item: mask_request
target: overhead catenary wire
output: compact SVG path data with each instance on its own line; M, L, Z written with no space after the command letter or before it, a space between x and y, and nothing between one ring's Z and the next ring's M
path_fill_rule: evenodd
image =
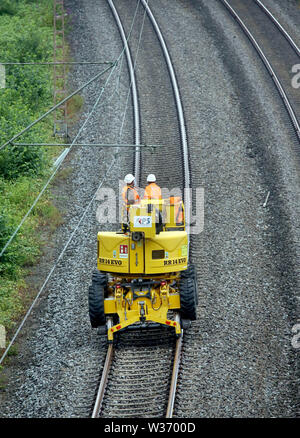
M140 162L141 158L140 151L141 134L140 119L140 113L137 90L136 82L135 77L135 71L137 59L138 54L140 45L141 37L144 28L145 12L144 15L143 20L140 32L137 50L134 63L133 64L131 53L128 44L128 39L126 39L125 33L119 16L117 11L112 0L107 0L117 23L120 34L124 45L129 72L130 78L130 83L128 89L124 112L123 113L123 117L119 133L119 137L121 141L121 139L124 126L126 113L127 111L130 92L131 90L133 102L133 112L135 132L135 145L136 143L135 157L134 172L137 184L139 186L140 178ZM134 18L136 15L140 4L140 0L139 0L135 9Z
M0 146L0 151L5 147L12 143L19 137L29 130L38 123L42 120L49 115L59 107L63 105L63 104L81 91L110 69L114 69L119 62L122 58L126 49L126 45L125 43L122 50L117 58L114 62L109 62L109 67L96 75L90 80L84 84L79 88L45 113L37 119L30 124L16 135ZM136 13L141 0L139 0L137 5L135 14L133 18L130 30L127 37L126 42L130 38L136 16ZM104 61L103 64L107 64ZM29 63L23 63L26 64L31 64Z
M34 147L38 146L42 147L55 146L70 146L95 147L99 147L103 148L108 147L136 147L136 144L132 144L126 143L122 144L110 143L104 144L106 143L74 143L70 144L60 143L13 143L14 146L19 146L21 147L26 146L30 146ZM160 145L140 144L139 143L139 147L147 147L154 148L159 146Z
M14 62L1 62L0 60L0 65L4 65L25 66L49 66L54 65L52 66L59 65L101 65L114 64L114 61L104 61L100 62L94 61L96 62L85 61L71 62L67 61L47 62L26 62L22 63Z
M171 418L175 399L175 391L177 383L179 364L180 353L182 342L183 331L182 330L180 339L176 343L176 354L173 369L171 383L170 395L168 405L167 418ZM92 418L95 418L99 416L105 391L106 382L108 381L109 365L105 365L103 370L95 405L93 411ZM105 362L106 364L111 363L111 354L108 350L107 358ZM125 115L127 109L128 99L127 95L126 105L124 113L122 127L124 123ZM181 128L181 135L184 136L185 130ZM176 88L176 84L174 80L173 86ZM189 177L184 180L190 182ZM148 1L143 2L142 2L148 5ZM181 123L183 123L183 119L181 117ZM158 310L158 308L154 310ZM145 20L145 13L144 18ZM141 40L141 33L140 38ZM126 307L125 312L126 314ZM111 0L108 1L111 2ZM181 142L184 143L184 141Z
M61 101L37 119L35 120L25 128L17 134L7 141L0 147L0 151L10 144L14 142L15 140L28 131L34 126L45 118L62 105L89 85L96 80L110 69L114 69L117 63L117 61L112 65L111 65L106 69L100 72L87 82L76 90Z
M71 149L76 142L77 139L83 130L89 119L95 110L109 81L119 62L122 58L126 50L126 43L124 46L114 64L106 69L95 76L89 81L82 86L61 102L39 118L18 134L11 139L0 148L0 150L8 144L11 143L28 130L56 109L60 105L61 105L67 100L80 91L107 71L111 69L111 71L102 88L94 106L75 137L70 147L65 151L64 155L55 168L53 172L40 192L27 212L23 217L18 225L2 249L0 253L0 258L2 256L15 237L22 226L31 212L34 208L61 166L64 160L69 153ZM132 22L130 30L126 40L127 42L130 37L136 16L137 11L140 0L139 1Z
M117 152L113 157L112 161L103 178L92 198L83 213L80 219L60 254L44 282L27 312L18 328L15 333L6 349L0 359L0 365L4 360L17 337L20 332L47 284L61 259L62 259L65 252L91 206L94 201L99 190L105 181L109 172L112 168L116 160ZM74 143L83 129L89 118L91 114L95 109L100 98L105 88L103 87L99 96L87 119L80 129L73 143ZM35 200L34 204L30 209L21 222L23 223L36 203L37 203L42 194L42 191L36 200ZM48 185L62 163L63 159L53 173L46 184ZM129 38L132 31L135 19L136 14L135 13L131 26L130 31L127 37L127 42ZM117 60L118 61L121 59L125 51L125 45ZM118 62L116 62L105 84L107 84L112 73ZM5 249L4 247L0 255L1 256L9 244L8 242ZM43 193L47 187L44 186ZM17 228L19 229L21 225ZM15 230L14 237L16 233Z
M122 68L122 64L123 56L118 64L119 66L119 74L118 74L116 82L117 82L115 87L113 91L107 100L104 99L102 103L98 105L98 110L102 107L109 104L109 103L113 98L116 92L118 95L118 91L120 79ZM64 150L55 161L53 167L55 167L62 161L63 161L65 157L68 153L68 148L70 145L63 143L65 144L58 144L56 143L52 145L48 144L47 146L65 146ZM73 144L73 146L90 146L92 145L77 144ZM113 147L113 145L105 145L108 147ZM20 144L12 143L16 146L17 144L18 146L22 144ZM29 146L35 146L32 144L27 144ZM41 144L40 144L40 146L46 146ZM25 144L25 143L21 145L27 145ZM103 147L104 145L100 146ZM153 150L152 148L151 151Z
M14 343L18 335L22 329L25 323L28 318L41 295L49 281L52 275L65 253L75 234L91 206L94 201L99 190L102 186L106 179L108 174L112 168L116 160L116 154L112 159L111 163L104 176L93 196L84 211L81 217L60 254L55 263L52 267L48 275L36 296L23 319L21 323L13 336L10 342L0 359L0 365L4 360L8 353L11 347ZM97 105L95 104L92 110L93 111ZM55 174L60 165L59 165L54 173ZM84 125L80 128L83 129ZM78 132L77 136L80 134Z
M6 349L0 359L0 366L3 361L7 355L7 354L24 325L27 319L31 313L34 307L46 286L58 264L63 257L67 249L75 234L82 222L95 199L98 191L102 186L106 179L109 172L112 168L116 159L114 156L113 159L109 167L101 181L97 189L86 208L64 247L52 268L49 273L43 284L32 303L22 321L15 333Z
M130 50L125 35L124 29L116 9L112 0L108 0L109 5L115 18L125 49L126 57L129 71L130 81L121 124L119 132L119 141L121 141L125 120L130 92L131 89L133 104L133 112L135 139L136 148L135 151L135 156L134 171L137 181L139 181L140 175L140 117L139 106L135 76L135 68L142 34L144 26L144 22L146 13L144 12L143 22L141 27L137 52L136 55L134 65L133 64ZM96 400L92 414L92 418L98 418L101 408L109 371L112 362L113 350L113 346L109 345L103 372L96 398ZM140 2L140 0L137 4L134 16L136 16ZM125 318L126 316L126 301L125 303Z
M191 176L189 160L188 143L184 114L178 85L176 76L169 52L164 38L148 4L148 0L141 0L144 7L154 28L157 35L165 57L174 93L178 117L179 121L180 133L183 155L184 190L184 199L186 214L187 232L190 233L191 208L192 209L190 192L191 184ZM190 246L190 238L188 241L188 251Z
M22 219L5 245L1 251L0 256L1 258L4 253L10 244L13 240L25 221L43 194L54 177L64 161L62 160L55 169L49 178L29 209ZM65 155L64 158L67 156L79 136L88 122L91 116L94 112L101 98L105 88L117 64L115 64L108 77L105 84L101 89L101 91L93 107L88 116L79 130L72 143Z

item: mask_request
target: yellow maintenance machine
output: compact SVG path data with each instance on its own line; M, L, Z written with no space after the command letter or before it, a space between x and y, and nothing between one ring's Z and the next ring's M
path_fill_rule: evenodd
M196 319L196 308L198 298L196 272L194 266L188 263L188 236L185 229L184 210L183 203L180 198L171 197L163 200L142 200L138 205L132 205L124 211L125 218L122 225L122 230L118 232L98 232L98 240L97 271L93 273L92 284L89 289L89 314L92 327L107 326L109 343L113 341L115 333L125 329L142 328L150 327L157 324L173 327L177 336L181 335L182 325Z

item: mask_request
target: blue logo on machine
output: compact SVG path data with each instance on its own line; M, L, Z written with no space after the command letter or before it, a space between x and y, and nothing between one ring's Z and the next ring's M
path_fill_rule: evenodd
M134 219L134 227L136 228L140 227L143 228L148 227L152 227L152 217L150 216L135 216Z

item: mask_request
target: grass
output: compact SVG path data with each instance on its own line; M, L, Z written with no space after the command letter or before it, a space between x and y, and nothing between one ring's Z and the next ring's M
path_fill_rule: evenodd
M52 202L52 196L50 191L47 191L24 223L18 234L4 254L6 262L1 264L0 288L0 324L4 325L7 331L12 329L24 312L24 305L27 304L28 287L23 279L30 273L30 268L37 263L42 252L44 241L43 235L45 230L49 233L53 232L63 221L61 214ZM6 219L9 219L9 231L14 230L26 213L39 192L43 178L23 177L16 181L3 183L0 198L1 205L7 213Z
M74 95L67 103L68 122L75 123L78 121L79 114L82 108L84 103L84 98L80 95Z
M26 278L39 260L48 237L63 221L62 215L54 204L50 188L48 188L28 217L14 239L0 259L0 324L4 326L9 335L13 332L21 318L27 310L35 291L26 284ZM0 152L0 252L34 201L52 172L53 161L62 151L64 147L32 148L13 148L9 146ZM0 0L0 45L1 49L0 62L53 61L53 5L51 0ZM52 71L47 67L22 67L11 66L6 70L6 89L0 89L0 144L2 144L46 111L53 105L52 91ZM17 141L32 143L53 143L53 123L50 115ZM82 101L81 97L76 97L68 104L72 118L76 118L76 113L81 109ZM68 177L68 170L58 174L56 179Z

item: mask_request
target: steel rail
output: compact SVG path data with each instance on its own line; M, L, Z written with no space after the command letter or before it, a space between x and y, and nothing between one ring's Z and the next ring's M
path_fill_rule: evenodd
M294 111L294 110L282 85L271 64L253 35L238 14L234 9L228 2L227 0L220 0L223 4L237 21L258 53L269 73L274 82L277 89L281 97L289 115L299 141L300 141L300 124Z
M111 366L113 358L114 352L113 344L109 344L106 357L102 374L101 379L96 398L92 414L92 418L98 418L101 410L102 404L104 398L105 390L108 378L109 373Z
M135 135L135 145L137 146L135 152L134 175L135 175L137 187L140 185L140 176L141 154L140 148L141 136L141 130L140 113L138 97L134 65L128 43L128 40L125 34L123 26L117 11L112 0L108 0L109 5L111 9L117 24L120 34L125 50L126 57L130 78L130 84L132 96L133 104L134 129Z
M133 105L134 132L135 134L135 153L134 172L137 185L139 185L140 181L141 152L140 151L141 144L140 135L141 129L140 114L138 97L134 65L132 59L128 43L128 37L126 37L121 20L112 0L108 0L109 5L116 22L124 47L130 78L130 83ZM114 354L113 344L109 344L104 366L92 414L92 418L97 418L99 417L103 401L105 394L105 390ZM111 321L109 320L107 325L111 325Z
M181 142L183 162L184 189L189 189L184 191L184 200L186 216L187 230L189 235L189 227L191 215L191 199L190 194L191 182L189 161L189 157L187 137L184 115L177 79L166 43L160 30L160 29L146 0L141 0L143 5L145 8L157 35L165 57L170 76L175 99L179 122ZM188 251L189 249L190 238L188 239Z
M183 162L184 188L190 189L191 185L190 171L187 138L183 109L180 96L179 89L175 73L166 44L158 25L148 5L147 1L141 0L142 3L151 21L160 43L167 65L172 85L175 100L179 123ZM173 367L167 409L166 414L166 418L172 418L175 400L176 392L183 338L183 329L181 335L176 342ZM105 389L112 361L113 353L113 348L111 343L109 347L107 354L105 363L93 411L92 418L95 418L99 416L105 393ZM135 77L133 65L131 61L130 52L121 21L112 0L108 0L111 7L119 29L125 48L132 85L135 84ZM189 225L191 203L189 190L185 190L184 201L186 205L187 219ZM140 170L140 157L136 157L135 166L135 172L137 181L139 181L139 171L137 174L137 169ZM136 86L132 87L133 95L133 102L137 99ZM134 118L136 122L140 121L135 112ZM139 143L140 146L140 139L138 139Z
M172 418L173 414L175 400L177 384L179 370L180 364L180 360L182 347L183 337L183 329L179 338L177 338L175 352L173 368L170 388L169 395L168 404L166 414L166 418Z
M146 10L155 31L158 37L167 65L172 85L176 106L179 123L181 143L182 152L183 168L184 190L184 202L185 206L188 237L188 253L190 249L190 240L189 227L191 215L191 199L190 194L191 182L188 145L186 128L183 109L177 79L167 46L158 24L148 4L148 0L141 0L143 5ZM177 340L170 388L168 405L166 414L166 418L171 418L173 414L177 385L178 376L180 364L181 350L183 338L183 330L181 335Z
M254 0L259 7L267 14L272 21L278 28L285 37L297 54L299 57L300 55L300 49L297 45L293 39L280 23L266 6L259 0Z

